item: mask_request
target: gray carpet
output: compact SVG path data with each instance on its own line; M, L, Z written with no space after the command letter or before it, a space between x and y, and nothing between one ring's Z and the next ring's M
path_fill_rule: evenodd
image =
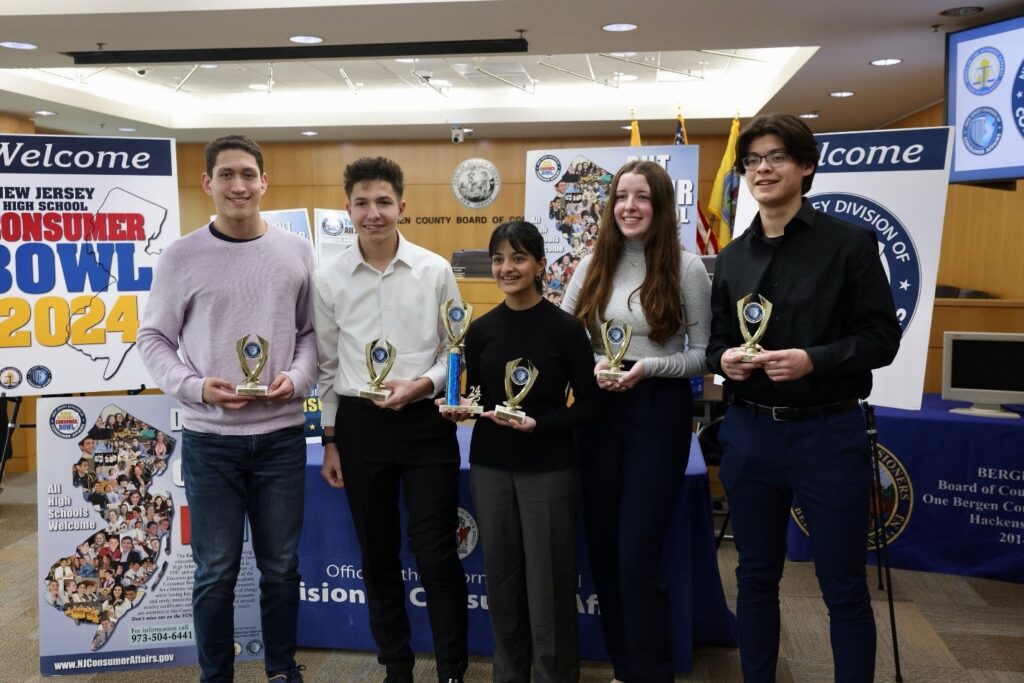
M1024 683L1024 584L897 570L893 572L903 678L908 683ZM8 474L0 502L0 683L19 683L44 680L38 672L37 552L35 474ZM789 563L782 587L783 630L778 682L817 683L833 680L826 614L810 564ZM384 676L373 655L365 652L303 649L297 659L307 667L305 680L318 683L379 683ZM709 682L742 681L735 649L698 647L692 674L676 677L680 681ZM198 680L197 667L172 668L62 677L54 680L96 683L143 682L150 683L180 683ZM879 634L876 681L894 681L890 630L885 593L874 590L875 611ZM719 552L719 565L729 603L735 604L735 553L728 541ZM609 683L612 669L605 663L585 662L581 681L585 683ZM475 683L490 681L490 663L485 657L473 659L466 679ZM261 662L243 663L236 670L236 681L264 681ZM424 655L417 662L415 680L429 683L437 679L432 659Z

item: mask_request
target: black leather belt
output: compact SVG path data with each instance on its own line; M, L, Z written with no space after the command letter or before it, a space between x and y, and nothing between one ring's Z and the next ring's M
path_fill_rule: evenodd
M814 406L789 407L775 406L769 406L746 400L734 395L730 395L728 403L758 414L770 415L775 421L787 421L817 418L829 414L851 410L859 407L859 399L848 399L833 403Z

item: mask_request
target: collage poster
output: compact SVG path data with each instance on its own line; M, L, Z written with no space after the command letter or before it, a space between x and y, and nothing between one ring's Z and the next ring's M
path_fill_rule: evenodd
M197 662L191 604L194 566L190 548L190 522L182 475L177 403L168 396L47 397L38 400L38 494L40 669L45 676L193 664ZM260 658L263 651L259 618L259 576L250 544L246 537L235 600L235 652L239 659Z

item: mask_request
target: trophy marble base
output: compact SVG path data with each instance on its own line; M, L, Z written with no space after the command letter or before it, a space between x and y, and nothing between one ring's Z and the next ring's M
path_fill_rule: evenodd
M459 413L469 415L477 415L483 412L483 407L478 405L443 405L439 406L439 413Z
M523 411L503 404L496 406L495 411L496 416L504 420L513 421L522 424L526 421L526 413Z
M597 373L597 379L611 381L618 381L627 374L627 371L606 369L608 370L602 370Z
M374 401L386 401L390 396L392 391L381 388L366 387L358 392L359 397Z
M267 385L251 385L243 384L236 386L236 395L241 396L250 396L263 397L268 394L268 389Z

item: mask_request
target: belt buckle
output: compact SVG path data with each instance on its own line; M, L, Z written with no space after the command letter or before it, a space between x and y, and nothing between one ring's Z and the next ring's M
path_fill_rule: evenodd
M784 417L782 411L791 411L791 408L787 407L772 406L771 409L771 416L774 421L792 421L793 418L789 417Z

